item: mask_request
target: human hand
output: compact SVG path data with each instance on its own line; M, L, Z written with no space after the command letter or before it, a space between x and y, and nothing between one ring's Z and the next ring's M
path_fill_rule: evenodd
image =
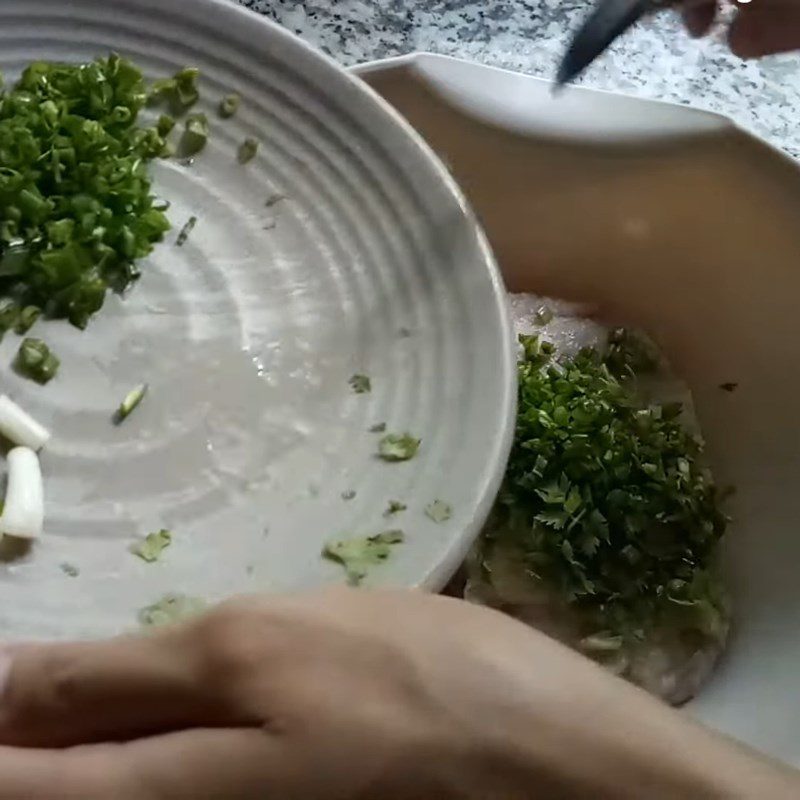
M240 598L188 623L145 636L98 643L12 646L0 711L0 779L0 800L108 800L369 800L446 800L466 798L613 797L798 797L797 777L712 735L551 640L490 609L420 593L337 590L302 595Z
M728 31L728 39L732 52L743 58L754 58L766 55L800 48L800 2L796 0L739 0L735 17ZM683 6L684 20L689 31L694 36L701 36L708 32L716 16L719 4L718 0L687 0Z

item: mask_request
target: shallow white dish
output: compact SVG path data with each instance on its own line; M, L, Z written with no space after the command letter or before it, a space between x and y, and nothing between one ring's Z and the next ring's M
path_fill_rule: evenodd
M691 387L719 483L737 486L725 549L735 606L735 631L725 662L689 709L705 721L787 761L800 764L800 694L797 690L797 668L800 663L800 534L800 418L798 414L800 347L800 173L795 163L723 117L682 107L583 89L571 89L555 100L547 81L437 56L419 55L360 67L357 71L401 111L448 163L482 220L509 287L594 304L600 312L641 325L655 334ZM733 394L719 390L726 381L740 384Z
M10 82L33 59L83 61L114 50L132 58L152 79L191 64L202 70L200 110L208 112L212 130L208 146L191 167L167 160L154 165L156 191L170 202L174 230L142 266L142 278L125 299L112 296L84 333L64 323L40 322L31 333L48 341L63 361L59 376L44 388L22 380L9 369L19 339L7 334L0 350L1 387L54 432L44 454L46 533L33 549L19 554L6 539L0 569L0 639L104 635L135 625L137 610L171 591L212 600L241 591L291 589L345 580L342 568L320 557L326 540L402 527L407 539L390 561L371 572L370 582L439 589L456 568L489 510L500 480L513 426L514 371L502 285L486 242L455 184L415 132L370 89L278 27L230 2L162 0L21 0L0 5L0 66ZM420 453L411 463L387 464L376 458L379 436L368 429L377 422L422 438ZM127 551L135 539L163 527L173 530L173 543L157 564L145 564ZM129 389L148 381L150 394L119 428L111 424L112 413ZM236 90L243 98L234 118L221 121L214 112L222 96ZM438 498L453 506L453 519L437 525L424 514L425 505ZM247 135L260 140L259 156L245 167L236 162L236 149ZM370 375L373 392L356 396L347 383L354 372ZM408 503L408 511L391 521L382 517L390 498ZM183 247L175 247L176 234L192 214L199 221ZM62 572L64 562L81 570L76 578Z

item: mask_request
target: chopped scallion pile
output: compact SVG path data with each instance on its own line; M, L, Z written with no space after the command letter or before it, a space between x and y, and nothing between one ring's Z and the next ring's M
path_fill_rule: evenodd
M140 69L115 54L86 63L63 64L38 61L29 65L14 88L1 96L0 115L0 296L12 303L12 311L25 314L19 324L23 330L33 317L33 306L51 317L65 317L81 329L103 304L107 289L122 290L139 275L134 262L147 255L170 227L162 211L155 209L146 164L161 154L166 142L157 127L141 127L136 123L147 94ZM17 314L3 312L0 324L5 330L17 327Z

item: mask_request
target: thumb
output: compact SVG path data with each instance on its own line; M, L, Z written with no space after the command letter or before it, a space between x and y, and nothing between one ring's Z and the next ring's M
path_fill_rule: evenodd
M729 42L733 52L743 58L755 58L770 54L788 51L800 48L800 6L794 2L764 0L766 2L755 2L740 6L729 31Z
M8 745L50 747L129 738L189 727L248 724L253 722L237 709L226 687L231 683L220 669L221 661L213 659L199 623L151 635L79 644L28 645L0 648L0 743Z

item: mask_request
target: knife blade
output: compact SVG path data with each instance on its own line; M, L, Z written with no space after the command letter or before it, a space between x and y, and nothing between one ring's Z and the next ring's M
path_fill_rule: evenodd
M599 0L592 11L573 37L561 62L556 77L556 85L560 87L573 80L579 75L620 36L644 16L678 4L679 0Z

